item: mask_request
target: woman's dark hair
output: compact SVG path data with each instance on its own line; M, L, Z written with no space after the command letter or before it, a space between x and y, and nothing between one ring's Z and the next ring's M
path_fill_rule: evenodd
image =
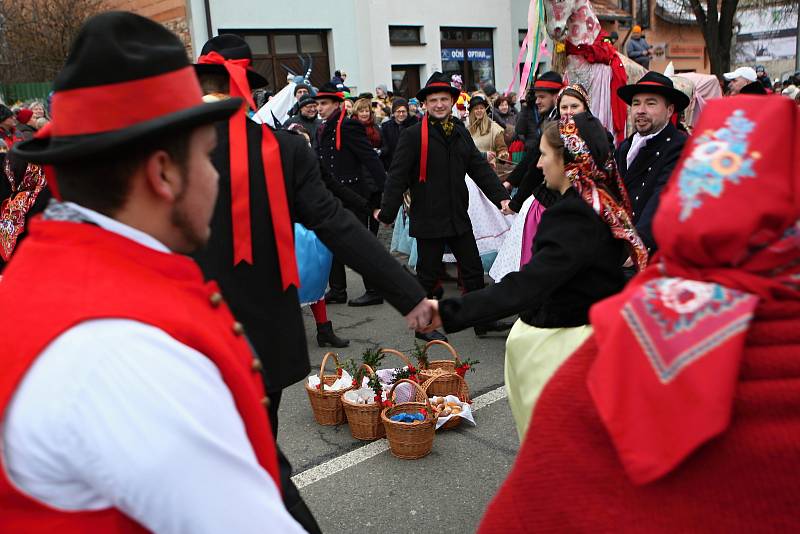
M123 207L130 189L131 179L148 157L157 151L164 150L181 168L184 176L187 172L190 141L194 128L180 131L169 131L154 137L122 146L101 155L55 165L56 179L59 191L64 201L71 201L108 216L110 216Z
M561 99L565 96L570 96L579 100L583 103L586 110L589 110L589 105L587 101L583 95L579 92L574 89L567 87L562 92L557 101L556 106L556 111L560 105Z
M499 109L500 104L503 102L507 103L509 106L509 110L512 106L512 105L509 97L505 96L500 96L495 100L494 107L495 109Z

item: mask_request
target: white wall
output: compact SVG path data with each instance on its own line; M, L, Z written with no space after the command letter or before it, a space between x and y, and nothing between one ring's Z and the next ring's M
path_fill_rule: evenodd
M504 90L510 81L518 49L517 30L527 26L528 0L450 0L444 1L416 0L342 0L335 2L316 0L210 0L213 35L221 28L250 29L331 29L329 52L332 72L339 67L348 73L347 84L366 92L382 82L391 88L391 64L422 64L420 76L422 85L432 72L441 68L440 26L493 28L495 81L499 90ZM410 25L423 27L424 47L389 46L388 25ZM208 37L203 0L189 0L194 49L198 52Z

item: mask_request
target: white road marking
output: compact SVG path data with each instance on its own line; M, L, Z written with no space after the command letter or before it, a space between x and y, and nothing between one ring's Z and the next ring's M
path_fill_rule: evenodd
M356 465L389 450L388 440L384 438L375 441L302 472L292 477L294 484L300 489L319 481L339 472ZM502 386L473 399L472 410L477 411L507 397L506 387Z

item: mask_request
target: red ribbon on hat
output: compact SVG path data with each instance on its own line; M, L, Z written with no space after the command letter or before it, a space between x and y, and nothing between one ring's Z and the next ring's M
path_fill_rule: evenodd
M262 161L282 281L282 287L285 291L290 285L300 286L294 247L294 237L287 199L279 146L273 133L266 124L262 124ZM240 262L253 263L249 181L249 165L246 126L247 116L246 109L243 105L229 120L229 135L231 184L234 266ZM230 96L243 98L249 107L256 110L247 76L248 59L228 59L213 51L198 58L198 63L224 65L230 77Z

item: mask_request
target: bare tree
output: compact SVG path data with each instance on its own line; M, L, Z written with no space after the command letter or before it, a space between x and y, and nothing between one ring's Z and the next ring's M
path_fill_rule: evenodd
M736 19L737 9L751 9L769 7L780 7L787 15L798 9L797 0L676 0L686 11L693 14L703 34L711 65L711 73L718 75L730 71L732 48L735 30L737 26Z
M4 83L51 81L63 65L75 36L86 19L106 9L105 0L0 0L0 80Z

